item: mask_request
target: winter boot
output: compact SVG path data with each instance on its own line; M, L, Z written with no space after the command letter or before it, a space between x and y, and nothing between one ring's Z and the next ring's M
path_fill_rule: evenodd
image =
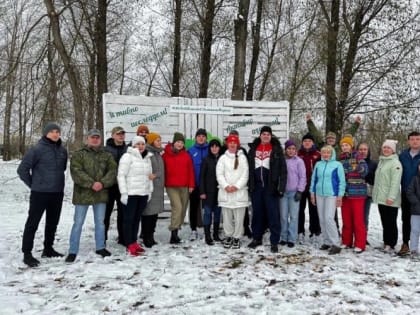
M55 251L53 247L46 247L48 248L44 248L44 249L41 256L43 258L62 257L64 257L64 255Z
M26 252L25 254L24 252L24 257L23 262L30 267L35 267L39 266L40 262L35 258L33 257L31 252Z
M179 237L178 236L178 230L176 229L172 231L171 232L170 244L179 244L181 241Z
M214 242L212 238L211 237L210 229L210 225L205 225L204 227L205 237L205 241L207 245L214 245Z
M143 243L145 247L150 248L154 245L155 245L154 240L153 242L153 237L148 235L143 238Z
M221 242L222 241L219 236L219 228L220 224L218 223L214 223L213 226L213 237L214 241L219 242Z

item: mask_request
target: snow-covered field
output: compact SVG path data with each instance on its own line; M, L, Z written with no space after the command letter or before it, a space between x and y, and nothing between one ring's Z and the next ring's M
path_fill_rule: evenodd
M383 253L374 247L381 246L381 227L376 206L372 205L369 238L371 245L363 254L356 255L349 251L331 257L309 242L291 249L282 246L278 254L271 254L266 237L265 246L251 252L245 247L249 240L244 238L241 250L226 250L220 244L210 247L202 241L186 241L180 246L169 245L168 220L160 219L156 238L159 244L151 249L143 257L128 257L122 247L115 242L116 228L113 221L108 249L114 254L104 260L94 253L93 216L91 210L87 218L82 236L80 253L75 263L66 265L63 259L41 259L44 221L42 221L36 237L34 255L42 261L40 267L32 269L26 267L22 262L21 239L28 206L29 191L17 177L16 172L18 161L0 162L0 279L1 283L0 300L0 314L219 314L420 314L420 262ZM73 213L71 201L71 181L68 175L65 200L55 243L56 250L66 254ZM190 231L186 224L180 236L187 240Z

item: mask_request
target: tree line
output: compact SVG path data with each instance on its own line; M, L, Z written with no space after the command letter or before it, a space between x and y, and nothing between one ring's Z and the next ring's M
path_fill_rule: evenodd
M0 6L0 105L3 140L3 160L9 160L24 153L27 145L48 120L63 123L64 137L77 146L83 141L83 131L95 127L103 129L102 94L107 92L136 95L229 98L236 100L288 100L290 105L291 130L296 137L301 132L305 113L310 111L324 131L333 131L340 135L356 114L363 114L363 124L359 136L377 144L387 137L403 139L408 130L416 129L419 103L419 21L419 1L375 0L321 0L307 1L285 0L174 0L170 1L88 0L5 0Z

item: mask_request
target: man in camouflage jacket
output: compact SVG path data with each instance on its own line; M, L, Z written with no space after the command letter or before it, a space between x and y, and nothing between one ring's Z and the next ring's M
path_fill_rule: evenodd
M105 228L104 221L106 205L108 198L108 188L115 184L117 165L112 155L104 150L101 143L101 135L100 131L96 129L92 129L88 133L86 144L83 148L75 152L71 159L70 168L72 177L74 182L73 199L73 203L75 207L74 221L70 237L70 247L66 262L74 262L79 249L80 238L83 225L89 205L92 205L94 213L95 231L96 253L103 257L112 255L105 247Z

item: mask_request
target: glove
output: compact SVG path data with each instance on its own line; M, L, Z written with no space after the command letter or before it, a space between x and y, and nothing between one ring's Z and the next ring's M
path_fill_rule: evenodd
M120 200L122 204L127 205L128 199L128 194L123 194L122 193L121 198Z
M297 191L294 196L294 200L297 202L301 200L302 196L302 192Z

